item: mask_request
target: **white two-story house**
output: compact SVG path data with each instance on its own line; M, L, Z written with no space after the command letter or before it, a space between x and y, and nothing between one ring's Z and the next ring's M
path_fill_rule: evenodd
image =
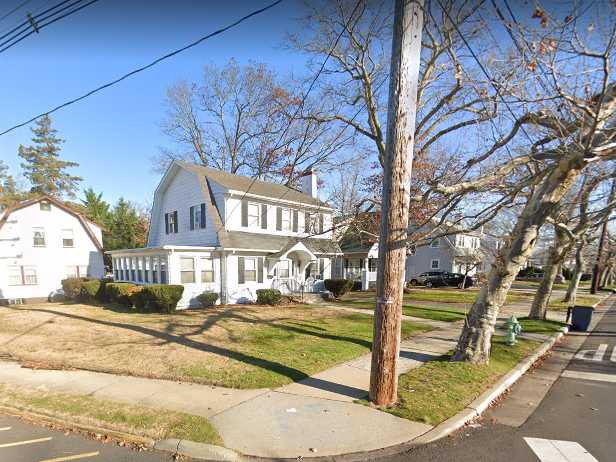
M310 173L301 178L301 190L228 173L176 160L168 168L155 192L147 248L111 251L114 280L143 284L157 283L170 284L182 284L185 288L183 297L177 307L198 306L196 296L207 291L219 293L219 303L239 303L255 301L257 288L276 288L285 293L298 291L318 291L322 286L322 280L331 277L331 262L340 252L340 248L332 239L332 208L318 199L316 176Z
M485 250L482 246L482 232L462 231L452 226L444 232L431 225L423 225L419 230L411 224L408 233L414 233L416 242L407 246L407 255L405 267L405 282L416 281L418 274L429 271L442 271L472 275L480 271L484 271L488 261ZM378 215L363 214L360 225L350 228L340 241L343 257L337 260L335 266L335 275L360 282L362 289L374 288L376 284L379 246L378 241ZM445 236L430 238L434 235L445 234Z
M61 289L61 280L67 277L91 277L100 278L104 276L104 269L101 228L61 201L47 196L42 196L13 205L0 214L0 303L21 303L46 301L51 294Z

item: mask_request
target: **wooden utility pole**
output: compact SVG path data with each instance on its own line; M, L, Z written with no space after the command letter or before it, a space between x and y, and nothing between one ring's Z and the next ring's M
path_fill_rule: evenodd
M601 282L601 277L603 269L603 254L608 236L608 224L609 220L606 219L602 226L602 229L598 246L596 260L592 273L592 278L590 292L592 294L596 294L600 288ZM616 177L612 182L610 193L607 202L608 206L614 201L616 194Z
M409 215L410 183L414 143L417 92L423 21L423 0L395 0L395 4L388 109L386 148L384 167L377 284L377 297L374 321L370 389L370 400L377 405L390 405L396 401L398 380L397 367L400 346L401 312L406 256L406 246Z

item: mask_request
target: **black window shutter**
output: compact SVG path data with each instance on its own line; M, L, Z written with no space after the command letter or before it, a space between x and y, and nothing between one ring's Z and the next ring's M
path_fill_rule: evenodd
M293 232L297 232L298 230L298 212L297 210L293 210L293 225L292 223L293 229L292 227Z
M325 260L322 258L320 258L319 261L319 274L320 274L322 279L324 279L324 272Z
M267 204L261 204L261 228L263 229L267 229L268 225L267 220L267 214L268 208Z
M238 283L242 285L245 281L244 272L244 257L238 257Z
M324 229L324 216L323 214L319 214L319 233L323 233Z
M173 212L174 218L174 233L178 233L179 226L178 221L178 212L176 211Z
M276 229L277 231L281 231L282 229L282 208L278 207L277 206L276 221Z
M311 230L310 231L310 226L311 214L307 212L305 214L305 233L306 233L310 234Z
M195 229L194 216L194 211L195 207L193 206L191 206L189 211L190 215L190 230L194 230Z
M169 234L169 214L167 213L165 213L165 233L168 234Z
M201 214L200 219L200 228L206 228L206 218L205 209L206 211L205 203L201 203L200 206L200 210Z
M258 257L257 262L258 284L259 283L263 283L263 257Z
M246 200L242 200L241 207L241 226L243 227L247 227L248 225L248 201Z

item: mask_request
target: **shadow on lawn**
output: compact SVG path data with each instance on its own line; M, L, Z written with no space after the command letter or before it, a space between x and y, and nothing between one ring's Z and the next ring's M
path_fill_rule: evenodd
M203 324L193 331L183 334L173 334L175 322L166 326L164 331L158 330L140 325L130 324L93 318L76 314L55 311L51 309L35 308L27 308L28 311L44 313L92 323L107 326L129 330L161 340L160 345L172 343L181 345L201 351L219 355L282 375L296 382L311 378L305 372L274 361L249 355L244 353L194 340L188 337L204 333L220 321L234 320L267 325L273 327L301 334L314 336L326 339L349 342L357 344L367 348L371 348L371 342L355 338L312 331L301 327L301 322L296 326L281 324L279 322L289 321L288 317L271 320L265 320L239 314L232 309L228 309L212 315ZM342 389L340 384L321 379L315 380L310 379L308 385L324 390L340 393ZM134 310L116 307L105 306L105 308L115 312L136 314ZM343 387L353 398L361 390L350 387ZM191 327L191 325L180 324L176 326ZM15 310L23 310L23 308L8 308ZM310 329L321 329L311 326ZM127 343L139 343L132 341ZM187 317L191 313L186 313Z

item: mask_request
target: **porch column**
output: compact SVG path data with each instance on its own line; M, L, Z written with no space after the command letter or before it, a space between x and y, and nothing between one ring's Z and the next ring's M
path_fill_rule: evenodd
M160 255L158 255L157 257L156 255L157 261L156 269L157 273L157 283L159 284L163 283L161 282L161 278L162 268L161 270L162 262L162 258L164 258Z

